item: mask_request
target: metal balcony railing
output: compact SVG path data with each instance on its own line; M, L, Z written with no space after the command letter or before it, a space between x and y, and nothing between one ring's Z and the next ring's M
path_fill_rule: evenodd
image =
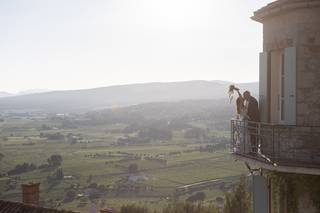
M291 166L313 168L320 168L320 127L296 126L281 125L247 121L239 120L231 120L231 152L234 154L271 164L278 166Z

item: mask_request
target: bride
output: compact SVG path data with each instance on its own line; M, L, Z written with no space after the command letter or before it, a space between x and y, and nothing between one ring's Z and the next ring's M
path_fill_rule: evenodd
M238 97L236 100L236 106L237 112L236 119L242 123L236 123L240 125L235 125L234 128L235 135L233 136L234 138L234 144L233 151L236 152L240 152L240 153L244 151L245 145L244 147L245 142L244 131L245 133L244 126L245 124L241 122L249 120L247 113L246 101L240 92L240 89L234 86L235 85L231 85L230 84L228 93L229 93L230 102L232 101L235 90L238 95Z
M240 89L236 87L234 86L236 85L230 85L229 88L229 92L228 90L229 96L231 102L233 98L234 91L236 91L238 95L238 98L236 100L237 114L236 118L239 120L248 120L249 118L247 114L247 108L245 102L245 100L240 92Z

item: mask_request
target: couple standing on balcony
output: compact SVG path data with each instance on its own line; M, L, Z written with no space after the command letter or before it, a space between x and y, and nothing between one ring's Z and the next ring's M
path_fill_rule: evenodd
M237 113L237 119L242 120L246 120L255 122L259 122L260 121L259 116L259 112L258 101L253 97L249 91L245 91L242 96L241 92L240 94L240 89L236 87L233 85L232 84L229 88L229 95L233 94L234 90L235 91L237 92L239 97L236 99Z
M239 137L244 137L242 136L246 135L250 136L242 139L238 138L237 142L237 146L241 146L241 142L242 140L244 144L242 146L242 152L248 153L258 153L258 145L257 124L254 122L258 122L260 121L259 117L259 112L258 101L253 97L249 91L245 91L242 96L241 92L240 94L240 89L236 87L232 84L229 88L229 95L231 99L232 95L233 94L235 90L237 92L239 97L236 99L237 115L237 120L246 121L245 124L244 129L240 130L239 131L243 133L248 133L241 136L239 134Z

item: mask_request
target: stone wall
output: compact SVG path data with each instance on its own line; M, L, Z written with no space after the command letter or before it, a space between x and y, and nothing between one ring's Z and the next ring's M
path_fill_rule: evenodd
M284 126L278 125L280 126L276 126L265 128L260 131L261 135L261 151L265 156L269 158L275 163L282 166L286 165L301 166L320 167L320 152L319 154L320 146L319 140L320 136L320 127L304 127Z

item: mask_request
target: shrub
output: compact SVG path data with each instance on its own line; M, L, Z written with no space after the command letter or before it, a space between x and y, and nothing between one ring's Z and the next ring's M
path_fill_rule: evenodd
M131 173L137 173L138 171L138 165L134 163L132 164L130 164L128 168L128 172Z
M216 207L212 205L208 206L206 206L201 203L196 204L188 203L176 203L178 204L173 204L168 206L164 209L163 209L162 213L220 213L220 210ZM234 213L236 213L235 211Z
M250 213L252 212L251 205L251 195L248 187L247 180L244 176L240 178L240 182L238 184L233 190L232 192L227 194L226 196L225 213L236 213L234 212L241 213Z
M131 205L126 205L121 207L120 213L150 213L150 211L145 207L138 206L134 204L129 204Z

